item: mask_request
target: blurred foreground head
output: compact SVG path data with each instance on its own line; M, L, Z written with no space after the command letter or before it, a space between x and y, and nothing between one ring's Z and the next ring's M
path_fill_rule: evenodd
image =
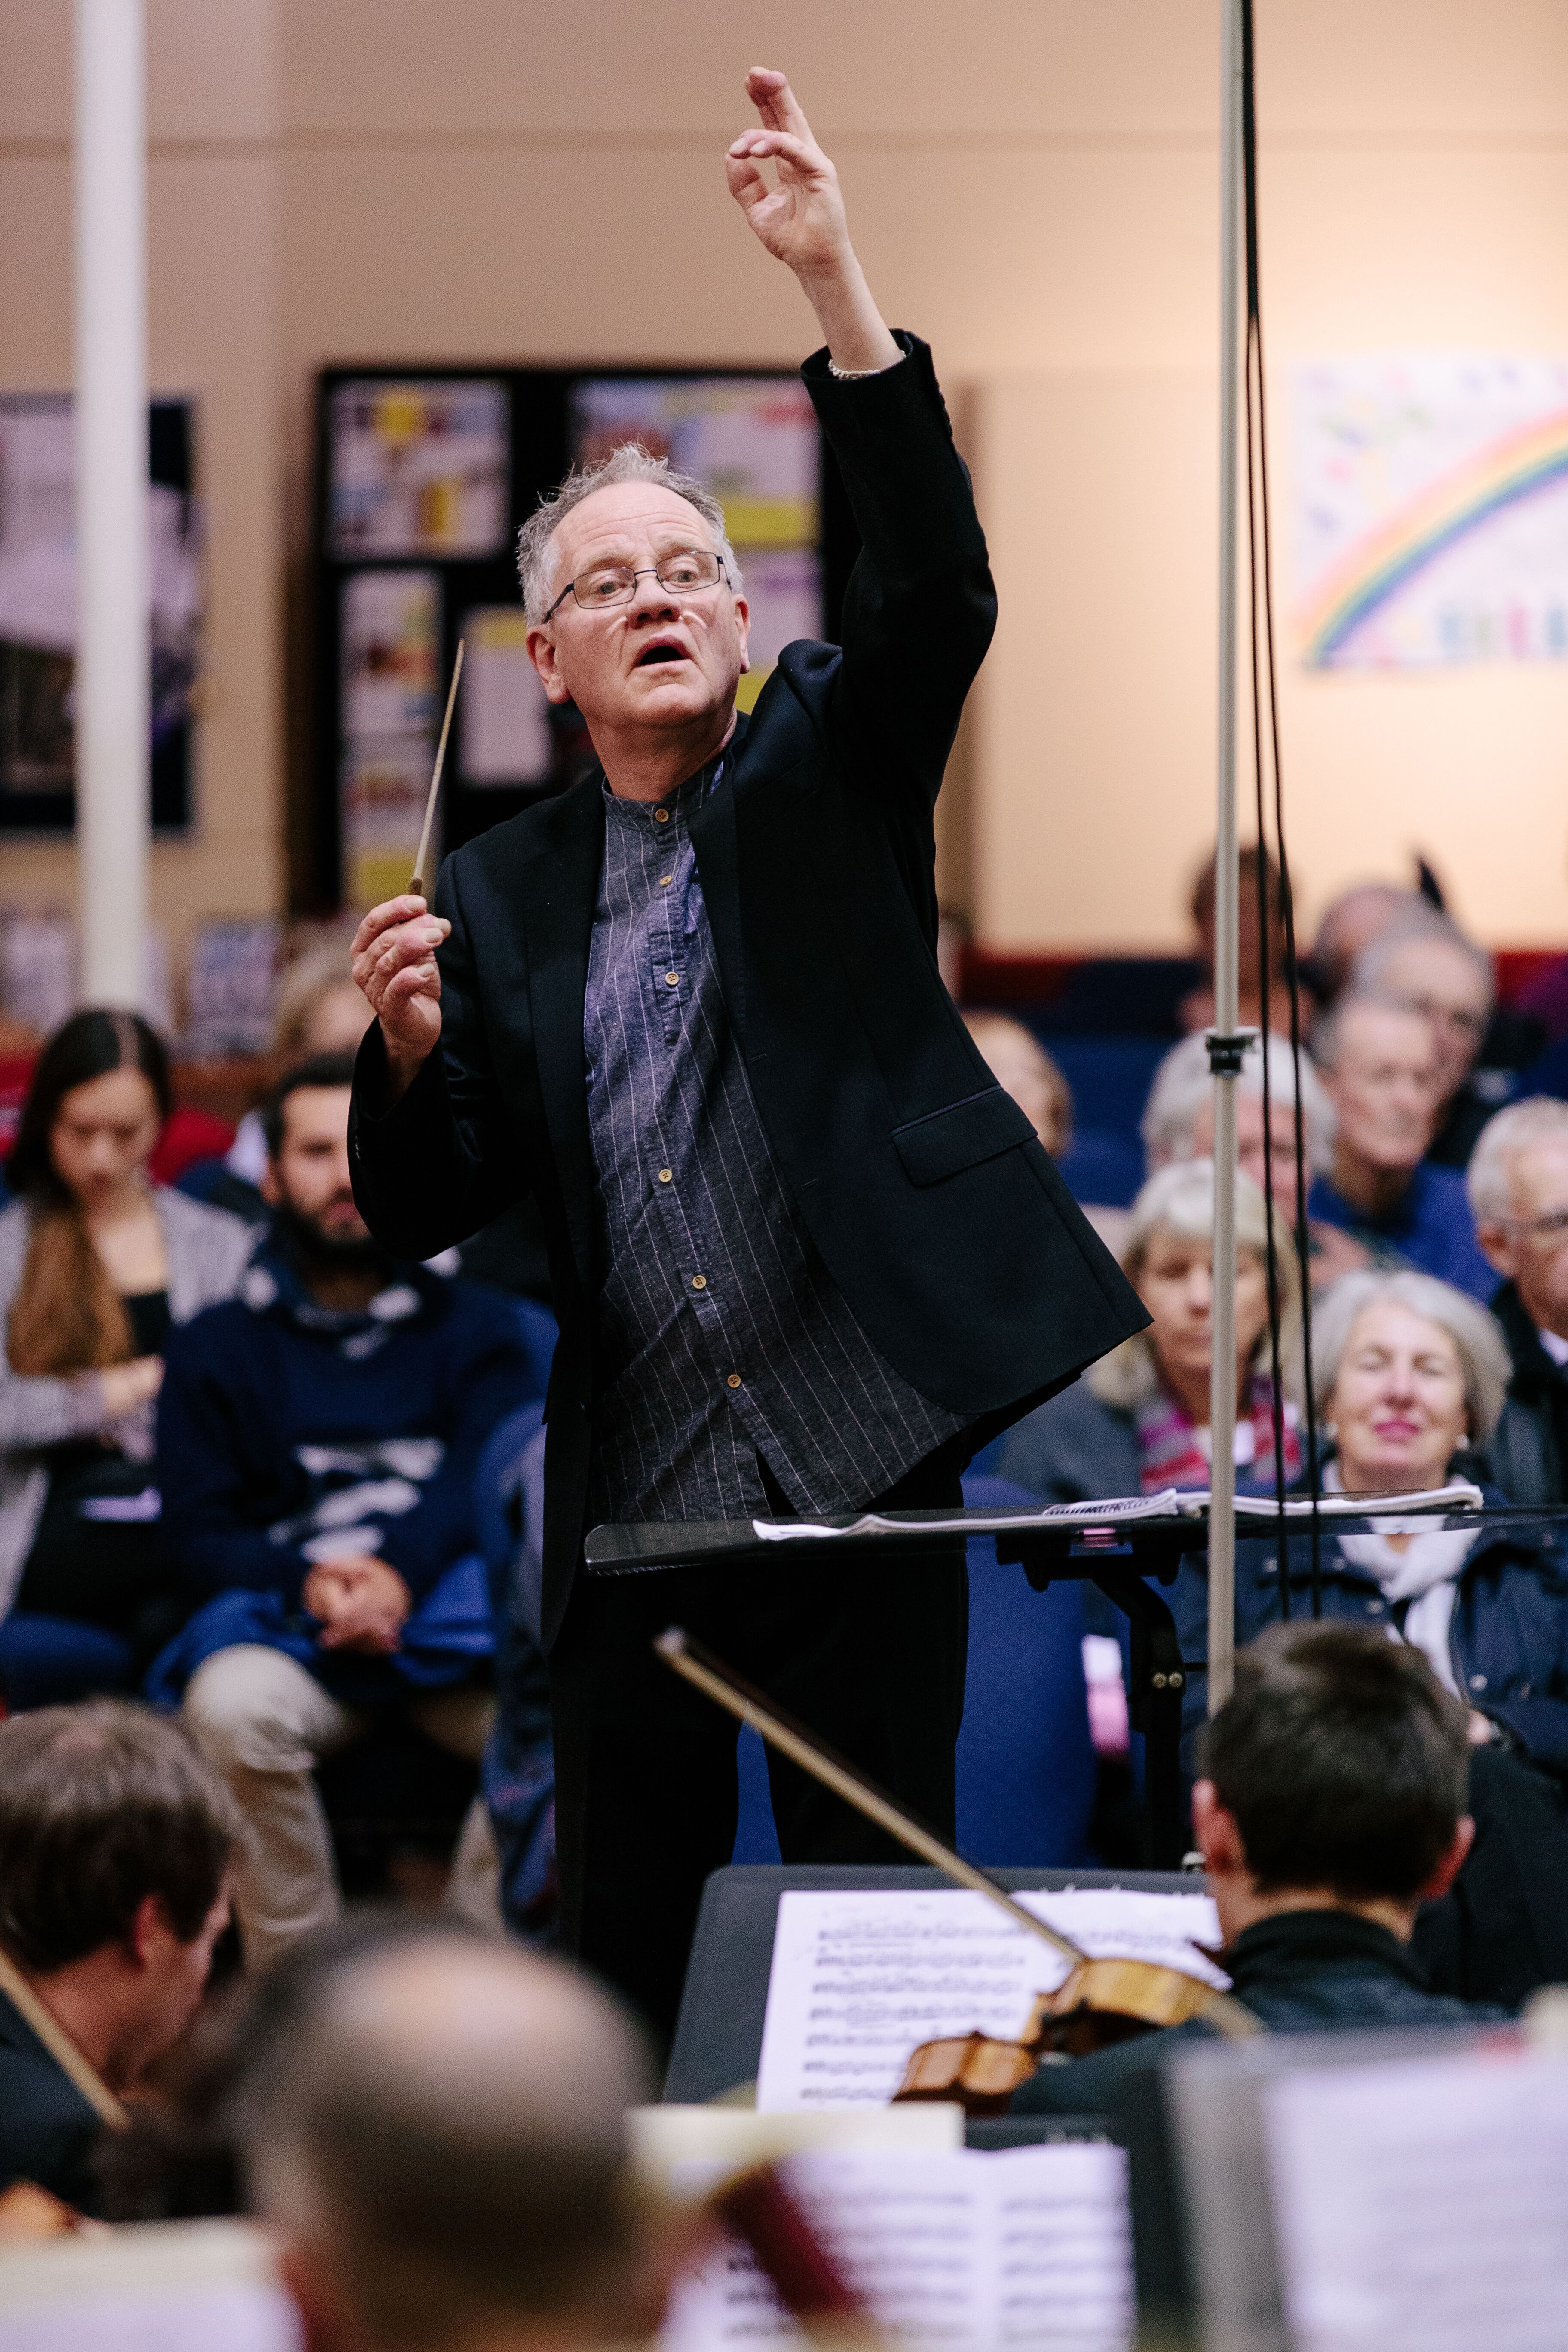
M310 2352L533 2352L641 2339L658 2324L667 2283L628 2173L626 2111L647 2096L647 2059L633 2026L605 1996L562 1967L521 1950L435 1932L335 1968L324 1976L253 2105L248 2156L255 2205L281 2235L283 2271L300 2308Z

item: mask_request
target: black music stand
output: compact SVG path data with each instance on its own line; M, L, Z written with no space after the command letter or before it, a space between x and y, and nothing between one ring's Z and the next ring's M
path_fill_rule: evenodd
M1206 1516L1174 1512L1110 1524L1092 1511L1043 1524L1035 1514L978 1509L890 1513L886 1533L856 1534L852 1518L824 1519L831 1534L784 1542L759 1538L752 1521L698 1521L600 1526L585 1538L584 1559L588 1573L599 1576L657 1572L659 1569L777 1567L795 1544L871 1558L930 1542L932 1521L971 1536L996 1535L999 1562L1022 1565L1031 1587L1040 1591L1058 1580L1090 1580L1128 1618L1131 1630L1130 1721L1145 1741L1145 1867L1177 1870L1187 1846L1186 1802L1180 1765L1183 1701L1188 1676L1170 1607L1147 1579L1173 1582L1184 1553L1205 1549Z

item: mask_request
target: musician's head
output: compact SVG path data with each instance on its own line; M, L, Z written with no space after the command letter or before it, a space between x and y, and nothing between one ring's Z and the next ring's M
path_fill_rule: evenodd
M747 657L749 612L721 505L700 483L630 442L595 464L574 469L521 528L518 555L531 656L552 703L574 703L596 744L658 741L727 726Z
M1226 1941L1260 1918L1286 1911L1333 1908L1369 1916L1407 1940L1420 1903L1447 1893L1468 1850L1474 1825L1465 1813L1469 1753L1467 1708L1438 1680L1419 1649L1388 1639L1385 1629L1324 1620L1275 1626L1237 1655L1234 1692L1205 1729L1203 1774L1194 1790L1193 1818Z
M649 2095L647 2061L636 2031L606 1996L563 1967L519 1948L437 1929L325 1971L254 2101L247 2122L249 2169L258 2207L281 2235L283 2270L300 2311L309 2352L447 2352L643 2340L656 2327L668 2288L667 2249L629 2175L626 2110Z
M179 2039L202 1998L216 1942L228 1919L230 1871L244 1832L233 1799L181 1726L130 1701L104 1699L23 1712L0 1724L0 1946L28 1977L110 2088L126 2087Z

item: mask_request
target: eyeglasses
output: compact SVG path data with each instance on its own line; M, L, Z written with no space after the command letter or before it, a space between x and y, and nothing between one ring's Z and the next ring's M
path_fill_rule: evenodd
M668 593L679 596L700 593L729 578L723 563L714 551L699 549L682 549L664 557L658 565L639 568L608 563L595 565L566 584L544 616L549 621L569 593L584 611L605 611L631 602L639 577L655 576Z

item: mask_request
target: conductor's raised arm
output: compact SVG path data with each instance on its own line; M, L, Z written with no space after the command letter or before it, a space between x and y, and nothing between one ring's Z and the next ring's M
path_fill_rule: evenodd
M995 627L995 596L969 479L956 449L928 348L911 334L893 334L880 316L850 240L836 168L817 143L784 74L754 68L746 85L762 121L732 143L725 162L731 190L764 247L794 271L818 320L826 347L805 362L805 378L846 484L863 544L844 600L841 669L831 709L847 772L858 783L930 802L935 799L963 702ZM760 167L770 162L778 184L770 188Z

